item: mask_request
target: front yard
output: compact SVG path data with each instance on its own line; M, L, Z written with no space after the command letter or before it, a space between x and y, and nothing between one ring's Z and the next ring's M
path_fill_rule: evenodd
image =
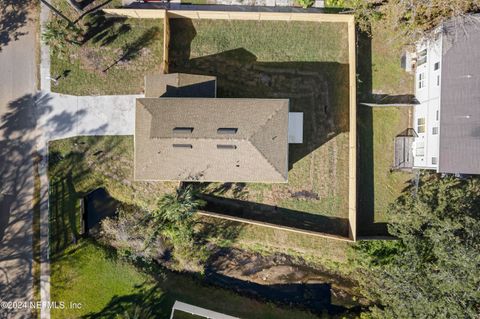
M144 74L150 71L160 71L163 55L163 19L132 19L107 17L100 11L92 12L82 17L63 0L57 0L52 3L72 21L76 21L75 26L81 29L80 44L76 45L66 43L61 50L57 49L51 50L51 76L58 79L58 84L52 83L52 91L65 94L82 95L138 94L143 92ZM84 13L103 2L101 1L89 1L91 3L84 9Z

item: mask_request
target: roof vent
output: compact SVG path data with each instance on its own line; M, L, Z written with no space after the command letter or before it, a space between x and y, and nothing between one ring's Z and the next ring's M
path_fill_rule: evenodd
M173 128L173 133L178 134L191 134L193 132L194 128L192 127L177 127Z
M226 144L217 144L217 149L236 149L237 147L236 145Z
M173 144L172 146L175 148L186 148L191 149L193 148L192 144Z
M236 134L238 130L238 128L218 128L217 131L218 134Z

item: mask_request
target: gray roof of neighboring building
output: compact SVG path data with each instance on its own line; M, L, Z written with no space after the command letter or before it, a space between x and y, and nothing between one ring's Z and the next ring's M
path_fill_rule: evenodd
M443 52L441 72L440 138L439 153L439 166L438 171L448 173L480 174L480 32L479 25L472 22L465 22L466 35L464 31L455 32L455 21L451 21L444 26L443 45Z
M140 98L136 103L135 136L135 155L134 176L135 180L205 181L234 182L286 182L288 175L288 121L289 101L285 99L228 99L206 98ZM218 128L236 128L236 134L218 134Z
M145 76L145 97L216 97L216 76L211 76L179 73L165 74L156 72L158 73L152 73Z

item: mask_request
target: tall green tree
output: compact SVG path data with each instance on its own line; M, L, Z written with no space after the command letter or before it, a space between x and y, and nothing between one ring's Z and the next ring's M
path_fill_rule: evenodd
M360 262L360 282L363 292L379 305L372 308L371 316L378 318L478 318L480 311L480 183L478 179L462 180L450 177L442 179L436 175L427 175L421 182L418 190L407 193L397 200L389 209L391 224L388 232L397 237L399 241L377 241L360 243L356 248Z
M401 36L411 43L426 35L426 33L450 19L460 17L457 24L459 31L463 33L462 22L472 22L478 19L468 16L469 13L474 13L480 11L480 1L476 0L415 0L411 1L399 0L346 0L344 5L353 9L357 22L361 28L367 31L371 22L381 19L383 23L387 23L397 30Z

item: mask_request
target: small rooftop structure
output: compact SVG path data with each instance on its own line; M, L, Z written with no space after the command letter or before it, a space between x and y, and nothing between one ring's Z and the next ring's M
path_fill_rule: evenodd
M231 316L193 305L181 302L177 300L173 305L171 314L170 319L176 319L176 312L178 311L190 314L194 317L202 318L215 319L239 319L239 318Z
M289 99L229 99L207 98L141 98L136 101L134 179L142 181L207 181L230 182L288 182L288 137Z
M413 128L407 128L395 137L395 142L394 146L395 150L394 155L395 153L393 169L404 170L409 170L413 168L413 150L412 145L414 141L414 138L418 136Z
M302 144L303 142L303 112L289 112L288 131L288 143L291 144Z
M202 75L179 73L166 74L160 73L152 73L145 76L145 97L208 97L212 98L216 97L216 76L211 76Z

